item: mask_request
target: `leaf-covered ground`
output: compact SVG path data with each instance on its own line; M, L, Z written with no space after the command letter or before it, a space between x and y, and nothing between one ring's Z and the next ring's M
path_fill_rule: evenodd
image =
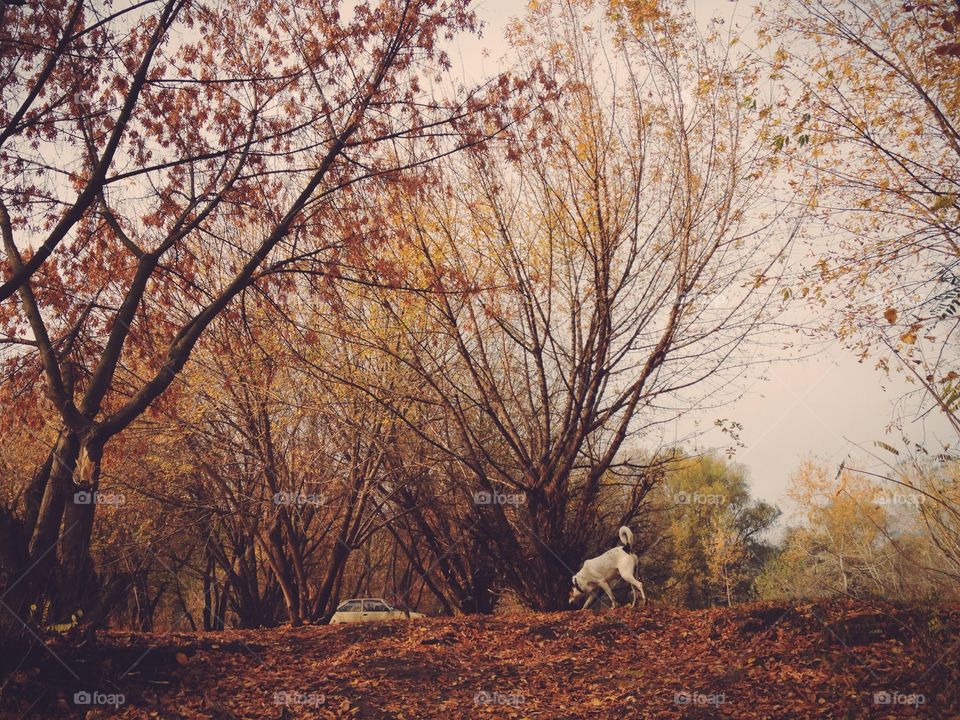
M98 645L71 652L54 644L7 677L0 706L0 716L162 718L549 718L844 718L903 717L960 718L960 626L960 607L924 609L835 602L786 606L760 604L695 612L658 608L430 619L377 624L234 631L203 634L103 634Z

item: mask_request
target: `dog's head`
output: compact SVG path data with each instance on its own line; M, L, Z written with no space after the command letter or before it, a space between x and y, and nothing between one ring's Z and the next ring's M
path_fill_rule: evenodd
M577 575L572 576L572 585L570 595L568 599L568 603L572 603L577 599L583 595L586 591L581 585Z

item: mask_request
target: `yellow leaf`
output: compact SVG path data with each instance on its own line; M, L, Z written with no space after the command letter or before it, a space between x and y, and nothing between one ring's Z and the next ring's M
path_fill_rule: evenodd
M896 309L892 308L887 308L884 312L884 317L887 321L891 325L895 323L897 319L898 315Z
M911 345L915 344L917 337L915 329L911 329L906 332L900 336L900 340L905 343Z

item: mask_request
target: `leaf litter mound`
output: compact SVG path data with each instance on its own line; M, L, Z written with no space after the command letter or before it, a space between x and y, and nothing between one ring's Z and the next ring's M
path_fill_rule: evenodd
M654 608L442 618L372 624L165 634L106 632L93 647L71 649L54 644L18 666L3 682L0 717L227 718L382 718L396 720L471 718L821 718L960 717L960 606L927 608L837 601L801 604L755 604L698 611ZM74 694L98 692L100 701L122 694L122 703L77 705Z

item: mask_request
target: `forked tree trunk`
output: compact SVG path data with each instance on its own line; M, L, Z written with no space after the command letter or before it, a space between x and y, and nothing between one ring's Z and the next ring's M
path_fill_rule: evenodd
M331 600L334 594L334 589L343 573L346 562L351 552L345 541L344 534L341 532L334 546L324 579L317 594L313 616L314 621L327 618L332 612Z
M280 586L290 623L294 626L302 625L303 620L300 602L300 592L284 550L281 525L279 519L275 518L272 528L265 536L262 532L258 533L258 538L264 548L268 563Z
M71 500L74 473L80 450L80 440L74 432L66 430L61 433L53 450L49 474L44 485L42 498L36 512L36 519L28 545L29 568L21 581L27 604L35 607L31 614L34 621L44 621L48 606L56 599L62 584L59 580L57 549L65 541L80 535L76 524L63 524L67 503ZM25 533L29 528L23 527Z
M52 619L56 622L66 621L79 611L86 612L109 596L116 596L117 592L110 592L103 598L98 597L98 585L90 550L96 509L102 458L102 448L84 443L81 447L75 471L75 482L68 492L64 508L63 528L72 528L69 533L65 532L60 541L60 581L56 601L52 608Z

